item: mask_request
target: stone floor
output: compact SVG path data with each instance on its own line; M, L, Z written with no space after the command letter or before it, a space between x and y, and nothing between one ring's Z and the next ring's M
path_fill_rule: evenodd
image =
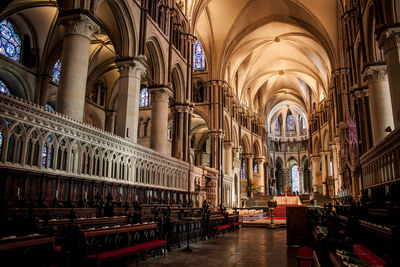
M191 244L192 253L183 252L177 248L167 254L166 258L160 256L149 258L140 262L140 266L220 266L264 266L279 267L290 266L297 267L296 262L297 248L286 248L286 229L277 229L273 230L264 228L245 228L232 233L228 233L223 237L215 238L205 241L201 241ZM137 266L133 263L130 267Z

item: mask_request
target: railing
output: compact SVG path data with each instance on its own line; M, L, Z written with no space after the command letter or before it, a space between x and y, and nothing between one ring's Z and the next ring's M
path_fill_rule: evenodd
M141 185L153 187L187 191L188 187L188 175L189 167L187 163L130 142L122 138L81 122L77 121L58 113L46 110L41 106L33 104L14 96L7 96L0 94L0 166L58 174L65 174L95 180Z
M363 189L391 182L400 178L400 129L396 129L386 137L377 145L370 150L361 157L361 161L363 176Z

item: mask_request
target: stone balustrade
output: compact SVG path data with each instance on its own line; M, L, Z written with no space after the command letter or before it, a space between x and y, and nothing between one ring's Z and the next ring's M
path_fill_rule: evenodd
M400 127L392 132L387 136L380 142L370 150L361 157L360 161L361 161L363 176L363 189L367 188L372 187L394 181L400 179Z
M75 120L61 114L47 110L43 107L26 101L14 96L8 96L0 94L0 166L54 174L66 175L95 180L140 185L149 187L170 189L180 191L187 191L189 166L187 163L154 151L92 126Z

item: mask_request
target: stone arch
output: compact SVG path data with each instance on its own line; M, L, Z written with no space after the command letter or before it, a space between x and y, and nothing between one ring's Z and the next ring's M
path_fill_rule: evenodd
M171 80L173 85L174 95L175 101L183 103L186 95L185 89L185 85L184 76L182 70L182 69L179 63L178 63L172 68L171 75Z
M152 69L150 70L152 74L153 77L149 77L151 78L153 83L158 84L164 84L166 79L165 78L165 60L161 46L157 36L153 35L147 40L146 45L146 49L148 56L148 60L150 60L152 64Z
M243 135L241 141L241 145L243 150L242 151L243 154L249 154L253 151L250 150L252 150L252 146L249 144L251 144L247 136L245 135Z
M0 80L2 80L7 86L10 91L11 94L26 100L31 101L33 100L34 89L34 85L30 86L28 82L20 73L13 69L5 66L0 66Z

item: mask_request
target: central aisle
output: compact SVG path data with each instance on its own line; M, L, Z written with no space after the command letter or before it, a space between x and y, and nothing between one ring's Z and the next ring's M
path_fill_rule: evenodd
M212 238L207 241L201 241L191 244L191 248L193 249L193 253L189 253L181 252L182 249L175 249L170 253L168 253L166 258L162 257L150 258L140 262L141 266L223 266L269 266L273 267L296 266L296 260L297 248L286 248L286 229L280 229L272 230L264 228L248 227L238 231L227 233L223 238L221 235L218 239ZM135 266L135 263L130 266Z

